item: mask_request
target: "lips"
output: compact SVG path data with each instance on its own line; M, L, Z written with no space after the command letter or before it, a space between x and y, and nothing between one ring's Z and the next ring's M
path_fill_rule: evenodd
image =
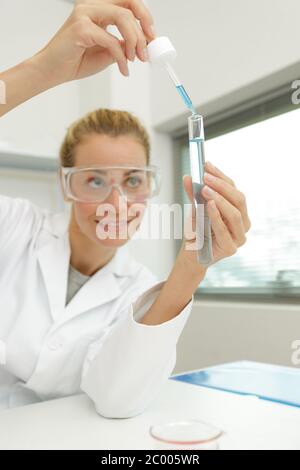
M113 227L117 227L126 225L134 219L127 220L122 220L115 222L117 221L110 221L106 220L104 221L94 219L95 223L100 223L100 224L105 226L106 225Z

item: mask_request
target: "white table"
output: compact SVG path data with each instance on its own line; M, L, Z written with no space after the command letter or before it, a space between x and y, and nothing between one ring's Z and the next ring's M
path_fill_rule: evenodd
M160 421L187 418L197 418L216 425L228 432L220 441L220 449L300 449L300 409L261 400L255 397L238 395L226 392L218 391L185 383L169 380L164 387L161 394L148 410L141 415L128 419L105 419L96 413L92 402L84 394L11 409L0 412L0 449L104 449L108 450L121 449L154 449L153 442L148 433L150 425Z

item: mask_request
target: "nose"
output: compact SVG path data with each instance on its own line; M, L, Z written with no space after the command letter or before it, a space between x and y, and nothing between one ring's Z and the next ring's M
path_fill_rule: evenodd
M107 203L113 205L115 209L117 214L119 214L124 206L125 204L127 207L127 201L126 197L123 196L122 193L121 189L119 185L113 185L110 193L105 201L105 203Z

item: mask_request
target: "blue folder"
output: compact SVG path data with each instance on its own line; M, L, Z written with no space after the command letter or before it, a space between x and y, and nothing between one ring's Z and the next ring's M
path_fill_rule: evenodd
M189 383L205 387L236 393L242 395L255 395L262 399L296 407L300 407L300 369L293 368L247 361L241 361L215 366L205 369L172 376L170 379Z

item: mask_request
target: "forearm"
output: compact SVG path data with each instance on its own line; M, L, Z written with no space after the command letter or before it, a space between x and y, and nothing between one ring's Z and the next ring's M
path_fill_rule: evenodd
M206 272L206 268L199 266L195 268L190 265L185 258L182 251L179 254L172 270L159 295L150 308L139 322L148 325L157 325L172 319L178 315L190 301L194 292L205 276Z
M19 105L33 97L56 85L48 76L41 66L36 55L32 58L28 59L4 72L0 73L1 90L0 111L0 117L4 115Z

